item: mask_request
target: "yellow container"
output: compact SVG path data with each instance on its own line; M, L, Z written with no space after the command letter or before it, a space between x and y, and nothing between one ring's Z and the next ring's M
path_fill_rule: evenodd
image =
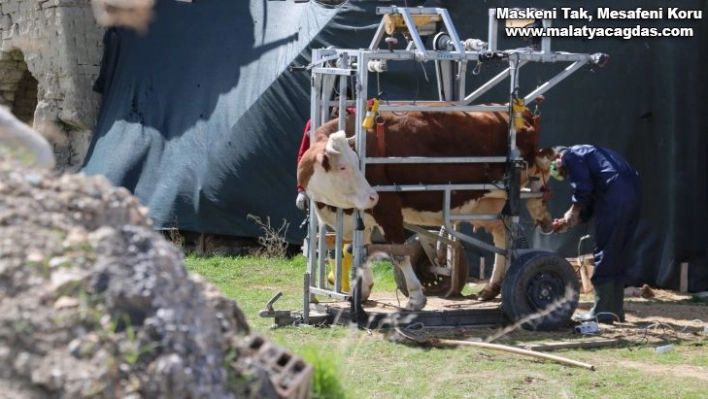
M353 260L353 256L350 252L346 250L348 244L345 244L343 248L342 269L341 288L342 292L348 292L351 290L350 283L350 274ZM336 269L335 259L330 259L329 262L330 268L330 272L328 276L328 280L330 284L334 284L335 280L335 267Z

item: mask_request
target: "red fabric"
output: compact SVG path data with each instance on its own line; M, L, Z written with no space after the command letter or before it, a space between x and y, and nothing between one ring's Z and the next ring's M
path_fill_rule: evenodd
M306 123L303 135L297 157L297 164L299 165L301 159L304 153L309 149L310 145L310 141L309 132L311 124L310 119ZM298 193L305 191L304 186L303 188L298 181L297 186Z

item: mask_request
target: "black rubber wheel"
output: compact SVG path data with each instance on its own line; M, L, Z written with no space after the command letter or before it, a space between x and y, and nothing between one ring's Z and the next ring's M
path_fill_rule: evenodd
M440 275L435 275L431 270L432 265L425 252L419 240L418 234L414 234L406 240L406 244L414 247L414 253L411 257L411 263L414 271L421 283L424 295L429 296L438 296L455 297L460 296L467 282L469 275L469 263L464 248L460 247L457 254L456 271L459 277L458 282L455 287L452 287L452 280L450 276ZM399 290L407 297L409 295L403 274L399 268L394 265L394 279Z
M579 284L575 271L568 261L559 255L551 252L535 251L522 255L509 269L502 284L501 299L503 313L513 322L522 322L522 326L527 330L540 331L556 330L567 325L576 309L579 301ZM550 305L559 300L559 305L548 314L526 320L529 316L542 312ZM562 301L566 294L568 289L567 300Z

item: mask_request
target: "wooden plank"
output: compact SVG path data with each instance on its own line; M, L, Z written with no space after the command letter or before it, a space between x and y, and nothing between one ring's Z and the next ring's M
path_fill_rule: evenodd
M592 340L585 340L565 342L547 343L539 344L519 345L520 348L536 351L550 351L566 349L572 349L583 348L583 349L604 347L617 345L624 341L620 339L594 339Z
M679 291L683 293L689 292L688 291L688 264L687 262L683 262L680 266L680 287Z
M573 265L576 271L579 275L581 283L581 294L587 294L593 292L593 286L591 282L591 277L594 263L594 259L592 254L588 254L575 258L566 258L567 261Z

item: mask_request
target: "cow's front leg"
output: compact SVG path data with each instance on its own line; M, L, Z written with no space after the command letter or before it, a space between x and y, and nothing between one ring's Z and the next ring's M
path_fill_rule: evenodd
M374 217L382 232L387 243L401 245L405 243L406 239L403 224L403 219L401 198L394 193L381 193L378 204L373 210ZM405 307L406 309L415 311L423 309L427 300L423 293L422 286L412 267L409 256L394 256L392 260L394 267L399 267L404 276L409 295L409 299Z
M492 300L498 296L501 290L501 284L507 269L507 261L505 256L495 253L493 269L491 277L489 281L481 292L477 295L477 299L484 301ZM494 245L498 248L505 249L506 247L506 235L504 227L501 223L497 223L491 230Z
M409 256L403 256L399 257L397 256L393 258L394 267L399 267L404 276L408 293L409 299L404 309L415 311L421 310L426 306L427 299L423 293L422 285L416 275L411 264Z

